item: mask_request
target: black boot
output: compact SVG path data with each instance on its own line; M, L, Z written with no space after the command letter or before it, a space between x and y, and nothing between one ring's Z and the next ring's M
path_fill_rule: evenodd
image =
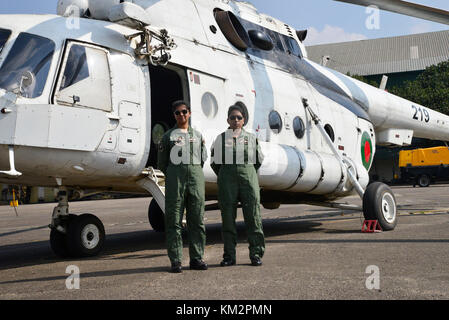
M219 264L223 267L232 266L236 264L236 261L229 258L224 258L222 262Z
M204 261L200 260L191 260L190 263L190 269L195 270L207 270L208 268L208 266Z
M258 257L254 257L252 258L251 259L251 265L254 266L261 266L262 264L262 262L260 258Z
M182 267L181 262L173 262L171 265L171 267L170 272L173 273L181 273L182 271Z

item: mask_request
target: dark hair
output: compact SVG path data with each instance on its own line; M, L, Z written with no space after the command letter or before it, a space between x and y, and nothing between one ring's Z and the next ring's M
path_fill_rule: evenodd
M229 107L228 112L228 118L229 118L232 112L233 111L235 110L240 112L245 119L245 112L244 112L242 107L238 105L231 105L233 106Z
M185 105L189 111L191 111L190 106L187 101L179 100L172 103L172 110L173 112L176 111L177 108L182 105Z

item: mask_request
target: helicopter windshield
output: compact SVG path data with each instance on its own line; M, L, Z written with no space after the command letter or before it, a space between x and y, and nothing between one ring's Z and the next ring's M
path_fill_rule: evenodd
M20 33L0 69L0 87L8 91L12 91L27 98L35 98L42 94L47 78L55 46L54 42L46 38L27 33ZM0 32L0 45L1 43L2 35Z
M9 30L4 29L0 29L0 54L2 51L4 46L8 39L11 34L11 31Z

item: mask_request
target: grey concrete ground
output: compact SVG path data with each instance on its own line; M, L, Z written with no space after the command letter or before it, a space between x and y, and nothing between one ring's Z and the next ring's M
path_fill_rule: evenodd
M169 262L166 254L163 234L152 231L147 221L147 208L151 198L81 202L71 202L71 213L93 213L103 221L107 234L106 249L96 258L60 260L50 250L48 225L54 204L27 205L18 208L19 218L10 207L0 207L0 299L252 299L449 299L449 185L438 185L427 188L394 187L400 208L399 222L395 231L364 235L360 231L363 220L362 213L302 205L289 205L273 211L262 209L266 239L266 252L262 267L250 267L242 215L239 211L239 238L237 266L226 268L219 267L222 253L219 211L206 212L207 242L205 258L210 267L208 271L193 271L185 269L181 275L168 273ZM66 286L67 268L70 264L80 268L80 289L68 290ZM379 289L368 289L366 284L375 285L376 270L379 271ZM185 246L183 263L188 266L188 250ZM344 200L360 205L356 196Z

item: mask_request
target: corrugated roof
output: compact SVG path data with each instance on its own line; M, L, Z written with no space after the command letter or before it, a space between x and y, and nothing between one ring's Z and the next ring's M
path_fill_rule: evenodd
M443 31L402 36L396 37L338 43L310 46L307 49L309 59L317 63L321 63L323 56L330 56L327 67L338 71L345 74L349 73L353 75L369 75L388 74L402 72L419 71L423 70L427 67L449 60L449 30Z

